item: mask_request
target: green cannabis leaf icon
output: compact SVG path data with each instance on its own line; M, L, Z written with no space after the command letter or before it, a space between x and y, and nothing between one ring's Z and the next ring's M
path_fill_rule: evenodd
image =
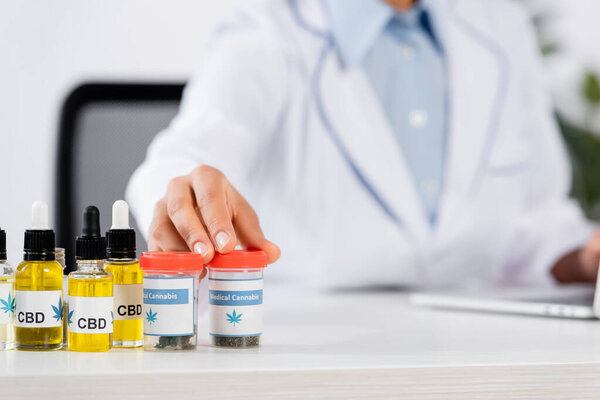
M0 307L0 310L4 311L4 313L14 313L16 307L15 298L14 299L9 291L7 300L1 299L0 300L1 304L2 302L2 307Z
M232 313L233 314L226 313L227 317L227 321L235 326L236 324L241 322L242 320L241 318L243 314L242 313L238 314L236 314L235 308Z
M155 322L157 318L157 313L152 311L151 307L147 313L146 311L146 318L148 322L153 323Z
M51 305L53 306L51 306L55 314L53 315L53 319L54 318L58 321L62 320L63 315L62 314L63 309L62 304L62 298L59 298L59 300L58 307Z
M72 319L71 319L73 315L74 311L75 310L70 310L70 306L68 306L67 315L68 321L68 325L71 325L72 323Z

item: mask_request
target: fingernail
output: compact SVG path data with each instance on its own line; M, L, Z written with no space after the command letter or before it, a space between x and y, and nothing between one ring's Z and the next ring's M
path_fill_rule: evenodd
M198 242L193 245L193 249L195 253L199 253L200 254L204 257L207 255L209 250L207 245L201 242Z
M227 232L223 231L220 231L215 237L216 243L219 250L226 246L229 241L230 237L230 236Z

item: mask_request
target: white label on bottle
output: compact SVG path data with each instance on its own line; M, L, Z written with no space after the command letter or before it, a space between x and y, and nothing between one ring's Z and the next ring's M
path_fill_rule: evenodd
M94 297L70 296L68 307L68 330L74 333L97 334L113 333L113 297Z
M263 279L235 280L209 279L209 333L214 336L255 336L262 334Z
M0 324L9 324L13 323L13 318L15 310L15 304L16 304L14 296L13 285L12 283L2 283L0 286Z
M145 277L143 290L144 334L155 336L187 336L195 334L194 321L196 311L195 306L195 281L193 277L161 278Z
M113 286L114 304L114 320L133 320L142 318L143 300L143 284L121 284Z
M15 290L15 300L16 304L15 311L15 324L17 327L34 328L58 327L62 326L62 312L63 308L62 301L62 290L42 291Z

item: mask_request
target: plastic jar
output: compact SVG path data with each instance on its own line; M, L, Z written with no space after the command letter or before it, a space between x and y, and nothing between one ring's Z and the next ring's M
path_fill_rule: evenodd
M227 254L216 254L210 263L206 266L208 270L209 300L209 331L213 346L230 347L252 347L259 346L262 332L263 270L267 264L268 258L263 251L235 250Z
M143 289L144 345L144 350L195 350L197 343L197 294L200 276L203 269L203 260L200 254L185 252L144 252L140 258L140 267L144 272Z

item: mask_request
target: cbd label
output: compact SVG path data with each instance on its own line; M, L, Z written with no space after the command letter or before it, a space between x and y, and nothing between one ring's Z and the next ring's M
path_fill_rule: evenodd
M42 291L35 291L15 290L15 324L17 327L36 328L58 327L62 326L62 290Z
M75 333L98 334L105 334L113 332L113 297L94 297L70 296L68 307L68 327L69 331Z
M195 313L195 282L193 277L161 278L145 277L143 292L144 334L155 336L189 336L195 333L194 325Z
M122 284L113 286L114 302L114 307L113 312L115 320L133 320L142 318L143 290L143 284Z
M219 336L255 336L262 334L263 279L237 280L227 280L209 279L209 334Z
M15 301L13 287L12 283L2 283L0 286L0 324L9 324L13 323L13 318L15 311L16 299Z

